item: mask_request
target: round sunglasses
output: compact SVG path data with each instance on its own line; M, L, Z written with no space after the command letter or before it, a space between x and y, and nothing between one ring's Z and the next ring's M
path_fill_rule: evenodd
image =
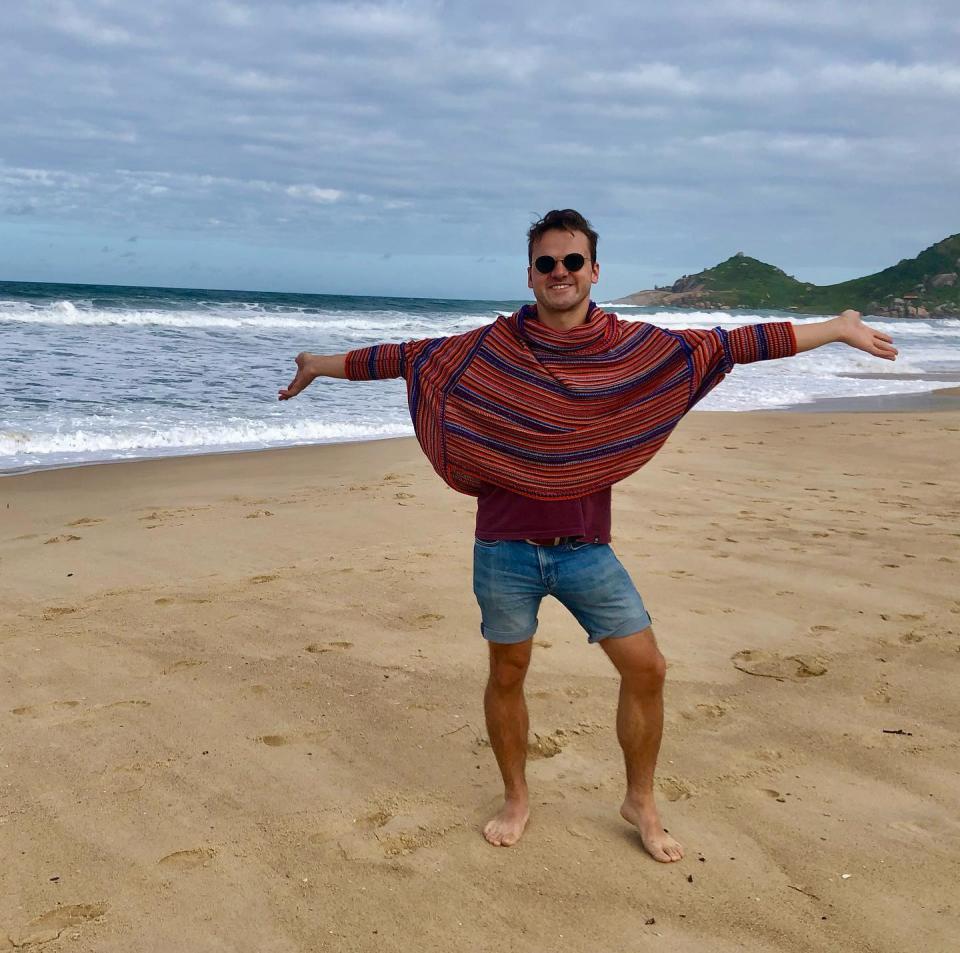
M582 254L576 253L570 253L560 259L565 269L570 272L576 272L583 268L586 262L585 258ZM537 257L533 263L537 271L545 275L550 274L556 266L558 260L552 256L545 255Z

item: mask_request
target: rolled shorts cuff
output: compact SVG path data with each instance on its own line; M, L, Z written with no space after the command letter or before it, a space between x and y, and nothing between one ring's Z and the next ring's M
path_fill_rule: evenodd
M519 634L512 632L505 632L503 633L491 631L482 621L480 626L481 634L485 640L498 644L508 645L509 644L518 644L526 641L534 636L538 628L538 620L529 631L524 634Z
M593 634L588 637L588 642L592 644L611 638L623 638L642 631L652 626L652 620L647 612L642 616L638 616L625 622L614 630L604 634Z

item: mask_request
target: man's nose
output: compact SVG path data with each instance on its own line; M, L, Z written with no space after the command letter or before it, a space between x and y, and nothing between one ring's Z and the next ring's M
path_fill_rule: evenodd
M554 268L551 272L551 277L566 277L569 273L562 260L563 259L557 259Z

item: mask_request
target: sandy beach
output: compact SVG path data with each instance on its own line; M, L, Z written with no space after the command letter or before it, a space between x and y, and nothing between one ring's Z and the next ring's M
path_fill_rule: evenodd
M81 467L0 479L0 632L4 686L0 715L0 947L109 953L364 951L682 951L946 953L960 936L960 717L956 700L960 639L960 410L945 411L691 414L653 462L614 490L614 546L642 593L669 664L666 726L657 784L666 825L688 850L684 862L666 867L650 860L618 813L623 765L613 729L617 687L613 669L558 603L544 602L530 676L532 821L522 842L509 850L489 847L479 832L502 795L481 712L487 659L470 577L474 501L443 486L412 439Z

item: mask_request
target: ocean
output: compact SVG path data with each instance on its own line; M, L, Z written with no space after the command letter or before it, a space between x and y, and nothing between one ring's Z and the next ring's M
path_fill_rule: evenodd
M372 439L412 434L403 381L357 383L321 379L294 400L279 403L276 394L294 375L293 357L301 350L335 354L370 344L458 334L514 310L521 302L393 298L0 282L0 473L117 460ZM829 398L914 394L960 384L960 319L896 320L883 318L868 322L893 336L901 354L894 365L841 345L830 345L792 359L740 366L697 407L702 411L744 411L790 407ZM697 312L609 306L626 319L641 320L667 328L711 328L787 319L802 323L823 319L772 311Z

